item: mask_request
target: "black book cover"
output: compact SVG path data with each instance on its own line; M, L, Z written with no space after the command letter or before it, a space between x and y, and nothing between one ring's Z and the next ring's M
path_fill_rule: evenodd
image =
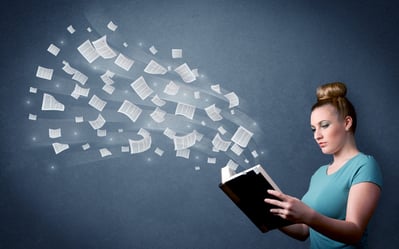
M274 189L272 186L260 172L257 173L253 170L248 172L219 185L219 186L229 197L263 233L277 228L292 224L292 223L278 216L272 214L270 211L274 206L264 202L265 198L276 198L267 193L267 189Z

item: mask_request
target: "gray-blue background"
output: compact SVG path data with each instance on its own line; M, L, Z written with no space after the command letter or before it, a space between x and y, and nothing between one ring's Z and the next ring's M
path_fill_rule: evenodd
M320 165L331 160L319 152L309 128L309 110L314 100L314 91L318 84L333 81L347 82L350 97L357 108L359 117L357 139L359 147L363 152L374 155L381 165L385 180L384 190L380 205L370 227L370 248L397 248L399 243L397 233L399 203L397 198L398 178L398 101L399 9L395 1L169 1L8 1L2 4L1 29L1 102L0 248L295 248L306 248L309 244L295 241L275 231L262 235L218 189L220 164L201 168L196 172L191 161L178 159L148 164L124 157L71 167L63 167L61 163L54 172L48 168L53 156L50 148L33 147L29 139L31 126L27 119L28 111L25 102L28 87L33 79L40 57L61 30L71 24L87 23L97 20L113 20L130 31L137 39L169 48L178 47L188 51L190 58L203 68L211 79L236 92L244 100L248 115L258 122L264 132L260 145L266 152L260 159L285 192L298 197L304 194L311 174Z

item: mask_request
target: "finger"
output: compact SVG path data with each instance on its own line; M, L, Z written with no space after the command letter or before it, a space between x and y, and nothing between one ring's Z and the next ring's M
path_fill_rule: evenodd
M274 196L281 200L284 200L282 201L286 200L286 195L281 192L271 189L269 189L267 190L268 194L269 194Z
M274 199L267 198L263 200L265 201L265 202L272 205L279 207L283 207L283 203L281 201Z

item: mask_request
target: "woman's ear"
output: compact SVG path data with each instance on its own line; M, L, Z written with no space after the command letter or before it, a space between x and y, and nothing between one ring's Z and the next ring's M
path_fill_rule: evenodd
M344 119L345 130L348 131L350 131L353 123L353 120L351 116L346 116Z

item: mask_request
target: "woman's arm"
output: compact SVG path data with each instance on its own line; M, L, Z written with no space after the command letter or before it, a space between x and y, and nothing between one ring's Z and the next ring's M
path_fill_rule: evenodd
M284 194L277 191L271 190L268 192L281 200L265 199L266 202L279 207L271 210L272 213L295 223L303 223L326 236L334 240L349 244L357 243L361 238L374 211L377 205L380 194L380 189L376 184L368 182L362 182L352 186L349 193L346 216L346 220L339 220L328 217L316 212L298 199ZM287 233L288 235L296 237Z
M309 236L309 229L307 225L303 224L294 224L289 226L281 227L279 230L291 237L298 240L305 241Z

